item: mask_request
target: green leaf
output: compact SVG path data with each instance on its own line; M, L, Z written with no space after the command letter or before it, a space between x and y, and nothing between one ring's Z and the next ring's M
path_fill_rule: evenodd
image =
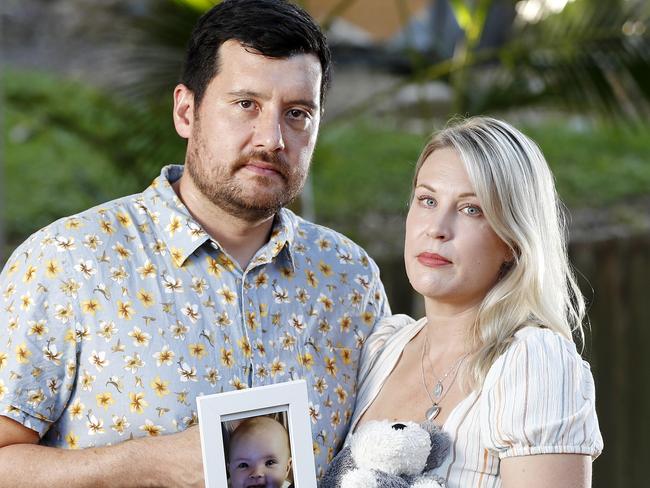
M222 1L220 0L173 0L177 3L184 6L187 6L199 12L204 12L208 10Z

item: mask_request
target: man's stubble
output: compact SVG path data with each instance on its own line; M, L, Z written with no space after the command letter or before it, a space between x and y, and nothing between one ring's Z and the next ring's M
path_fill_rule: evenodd
M302 189L306 180L309 164L292 167L283 154L269 151L251 151L241 155L233 162L220 161L216 155L210 153L205 143L199 120L195 119L196 133L188 148L185 168L196 187L206 199L234 217L251 222L256 222L271 217L283 207L294 201ZM278 186L278 177L255 175L244 178L237 175L242 171L247 171L244 167L251 160L260 160L273 165L283 183ZM250 185L272 185L276 187L272 193L267 191L251 192L246 196L244 186L248 181Z

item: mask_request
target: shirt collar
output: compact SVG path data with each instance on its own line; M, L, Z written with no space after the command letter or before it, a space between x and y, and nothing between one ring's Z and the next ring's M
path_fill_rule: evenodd
M188 210L175 193L172 184L180 178L183 172L183 165L169 165L162 168L161 173L143 193L139 203L157 228L156 234L170 253L173 261L177 266L182 267L188 257L200 247L211 239L199 223L194 220ZM251 263L257 265L272 262L284 249L293 272L295 268L291 250L293 246L298 218L291 211L283 208L276 214L269 242L259 250Z
M148 213L157 231L155 233L158 240L162 242L170 254L175 265L181 267L190 255L194 252L210 238L199 223L194 220L185 206L177 196L171 184L179 179L183 171L183 167L179 165L170 165L162 168L161 173L143 193L142 200L143 210Z
M265 264L274 260L283 250L286 254L286 257L292 271L295 271L294 262L292 252L295 234L295 228L297 224L297 217L288 209L282 208L275 216L269 242L258 251L252 260L252 264L257 265Z

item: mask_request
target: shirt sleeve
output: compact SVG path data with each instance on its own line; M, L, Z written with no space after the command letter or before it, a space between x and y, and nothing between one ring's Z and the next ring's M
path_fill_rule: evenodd
M373 260L369 258L371 265L373 282L373 286L371 288L370 300L369 301L371 305L369 307L374 315L375 321L375 325L383 319L391 316L391 311L390 307L383 284L380 278L380 272L378 266Z
M577 353L574 343L547 329L530 327L518 332L514 342L504 354L497 359L486 376L480 405L481 437L484 444L501 458L530 455L560 453L587 454L595 458L601 453L603 445L595 409L595 388L589 365Z
M41 438L58 418L65 407L74 384L76 365L76 341L77 307L75 299L77 283L66 277L65 270L71 266L67 252L57 252L55 242L45 231L40 231L18 248L8 261L0 277L0 414L8 417L37 432Z

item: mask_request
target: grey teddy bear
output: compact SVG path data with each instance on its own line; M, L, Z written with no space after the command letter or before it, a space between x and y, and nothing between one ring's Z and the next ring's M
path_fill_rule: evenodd
M431 422L418 423L409 422L370 421L361 425L357 431L352 435L351 442L334 458L320 483L320 488L444 488L444 481L432 474L431 470L441 465L449 450L450 438Z

